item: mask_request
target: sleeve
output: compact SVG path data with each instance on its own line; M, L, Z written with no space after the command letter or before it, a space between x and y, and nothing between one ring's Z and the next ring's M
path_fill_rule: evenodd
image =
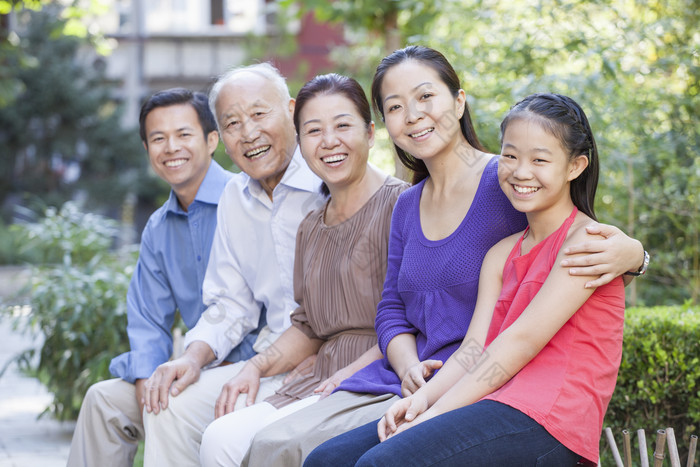
M297 328L308 337L311 339L320 339L313 330L308 320L304 303L304 273L303 260L306 248L306 245L309 240L305 227L311 217L317 211L312 211L300 225L296 239L293 280L294 294L295 301L299 306L291 313L291 321L293 326Z
M113 375L131 383L138 379L150 377L157 366L167 361L171 357L173 344L171 333L176 307L171 288L158 257L154 252L152 231L147 226L143 233L139 257L127 294L127 332L130 344L130 351L120 355L112 360L109 369Z
M215 360L209 364L207 368L219 365L247 334L257 328L262 307L256 301L249 285L242 273L240 264L231 246L247 240L235 235L235 224L246 221L235 215L230 205L232 197L228 190L237 189L236 185L229 183L220 200L217 212L217 224L203 285L203 302L207 308L193 328L186 333L184 345L186 349L193 341L202 341L209 345L215 355Z
M398 277L403 257L405 225L408 223L405 215L408 198L402 194L398 199L392 215L389 243L387 270L381 301L379 302L375 324L380 350L385 355L389 343L396 335L406 333L416 334L417 329L407 321L405 305L398 291Z

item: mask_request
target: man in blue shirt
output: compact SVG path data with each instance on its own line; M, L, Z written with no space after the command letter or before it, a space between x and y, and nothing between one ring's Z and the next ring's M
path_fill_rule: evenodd
M217 222L217 205L225 186L232 176L211 158L219 140L216 124L205 95L179 88L156 93L143 104L139 120L140 135L155 173L169 184L172 190L166 203L152 214L142 234L139 259L127 293L128 325L127 329L131 350L113 359L109 371L118 378L95 384L88 390L81 409L71 447L68 466L132 465L139 439L143 439L142 403L144 383L158 366L169 359L174 348L171 331L177 310L188 328L194 327L205 309L202 300L202 285ZM244 360L254 355L252 345L257 335L256 331L246 336L225 360L232 361Z

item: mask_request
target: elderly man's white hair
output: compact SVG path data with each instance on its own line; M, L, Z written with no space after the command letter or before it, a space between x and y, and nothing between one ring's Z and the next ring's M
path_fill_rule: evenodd
M218 117L216 113L216 104L220 91L225 85L234 80L237 75L244 72L254 73L259 75L263 78L269 80L277 89L281 98L287 101L291 98L285 79L281 74L278 69L268 62L234 68L221 75L212 87L209 94L209 106L215 118L217 126L220 130Z

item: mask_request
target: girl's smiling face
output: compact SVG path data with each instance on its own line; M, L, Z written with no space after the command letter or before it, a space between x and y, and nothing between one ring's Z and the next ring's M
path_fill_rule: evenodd
M446 154L455 149L464 138L460 129L459 121L464 110L466 96L461 89L455 97L433 68L419 61L410 59L394 66L386 72L381 87L381 102L387 130L395 144L414 157L424 160Z
M522 212L536 212L558 205L571 205L570 181L578 177L588 164L588 159L584 154L571 158L557 137L544 129L537 117L520 117L511 121L504 132L498 170L499 181L502 189L515 208Z

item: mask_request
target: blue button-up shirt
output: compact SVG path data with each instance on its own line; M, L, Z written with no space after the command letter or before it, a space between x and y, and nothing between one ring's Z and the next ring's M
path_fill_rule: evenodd
M202 301L202 286L217 222L217 206L222 193L232 175L213 160L191 206L185 212L180 206L175 194L172 190L166 203L151 215L142 235L138 262L127 293L128 333L131 350L113 359L110 365L110 373L132 383L137 379L150 377L155 368L169 359L173 349L171 330L178 309L187 328L194 327L205 308Z

